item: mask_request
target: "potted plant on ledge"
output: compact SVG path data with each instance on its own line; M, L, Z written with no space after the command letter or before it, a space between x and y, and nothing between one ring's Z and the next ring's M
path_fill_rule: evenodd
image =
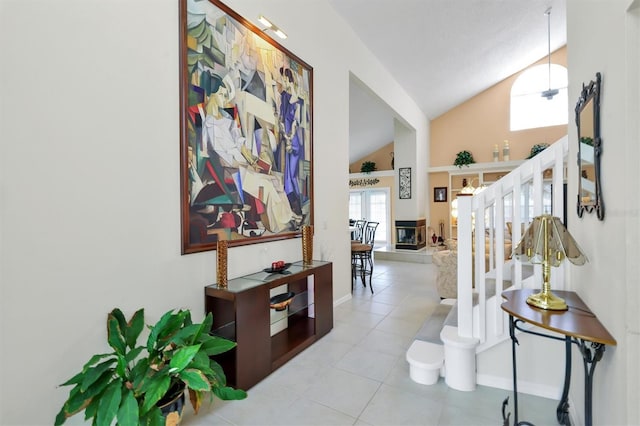
M149 327L149 335L144 346L137 343L144 326L144 309L139 309L127 322L122 312L116 308L107 316L107 340L113 352L93 355L80 372L60 386L73 386L65 403L55 419L55 425L62 425L68 417L84 411L86 420L93 418L93 424L110 425L115 419L119 425L165 425L165 415L159 406L170 405L172 399L184 402L184 390L188 389L192 406L197 414L204 394L215 395L224 400L246 399L246 392L226 386L226 379L220 365L210 357L225 352L236 346L235 342L208 334L213 320L210 312L201 324L193 324L189 310L170 311L164 314L156 324ZM179 413L166 414L179 421L181 414L181 405L178 401Z
M362 163L361 168L361 172L364 173L368 174L377 170L376 163L371 161L366 161Z
M469 151L464 150L459 152L458 152L454 161L454 165L460 168L463 166L468 166L471 164L475 163L473 156Z

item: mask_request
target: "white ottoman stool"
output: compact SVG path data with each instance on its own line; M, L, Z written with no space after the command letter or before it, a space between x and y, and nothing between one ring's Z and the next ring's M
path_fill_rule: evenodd
M414 340L406 354L406 359L410 366L410 376L412 380L420 384L431 385L437 383L444 360L444 349L443 345L433 343L419 340Z

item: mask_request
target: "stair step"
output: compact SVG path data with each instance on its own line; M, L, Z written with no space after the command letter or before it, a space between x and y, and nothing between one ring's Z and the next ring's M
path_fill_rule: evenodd
M443 374L444 354L444 345L440 337L441 332L453 309L457 304L456 299L445 299L437 306L426 320L416 335L414 340L406 354L406 359L410 366L410 376L412 380L418 383L426 385L431 385L437 383L439 376Z
M418 340L414 340L406 354L406 359L410 367L410 378L415 382L426 385L432 385L437 383L439 376L443 373L444 355L444 345Z
M440 333L447 319L449 314L453 307L451 302L444 302L449 299L445 299L437 306L418 332L415 337L415 340L419 340L439 344L443 344L440 338Z
M442 328L444 328L444 326L448 326L457 327L458 325L457 321L458 317L458 306L457 301L452 307L449 313L446 318Z

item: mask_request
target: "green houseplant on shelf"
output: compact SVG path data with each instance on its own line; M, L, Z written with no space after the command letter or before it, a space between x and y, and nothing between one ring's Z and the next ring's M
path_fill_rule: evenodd
M464 150L459 152L458 152L454 161L454 165L460 168L463 166L467 166L471 164L475 163L473 156L469 151Z
M226 379L220 365L209 357L228 351L235 346L235 342L208 334L213 320L210 312L201 324L193 324L189 310L167 311L154 326L148 326L149 335L144 345L139 345L138 340L144 328L144 309L139 309L128 322L120 309L116 308L107 315L107 341L113 352L93 355L80 372L60 386L73 386L65 403L55 419L55 425L61 425L71 416L84 411L86 420L93 419L93 424L110 425L116 420L118 425L165 425L165 419L159 406L173 397L184 400L184 390L188 389L193 410L198 413L204 394L215 395L224 400L246 399L246 392L226 386Z
M366 161L362 163L361 168L361 172L364 173L370 173L377 170L376 165L376 163L371 161Z

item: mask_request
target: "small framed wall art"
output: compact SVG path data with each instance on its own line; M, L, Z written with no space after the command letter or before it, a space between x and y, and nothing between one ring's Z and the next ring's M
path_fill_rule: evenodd
M434 187L434 202L447 202L447 188L445 187Z
M411 199L411 168L399 168L399 199Z

